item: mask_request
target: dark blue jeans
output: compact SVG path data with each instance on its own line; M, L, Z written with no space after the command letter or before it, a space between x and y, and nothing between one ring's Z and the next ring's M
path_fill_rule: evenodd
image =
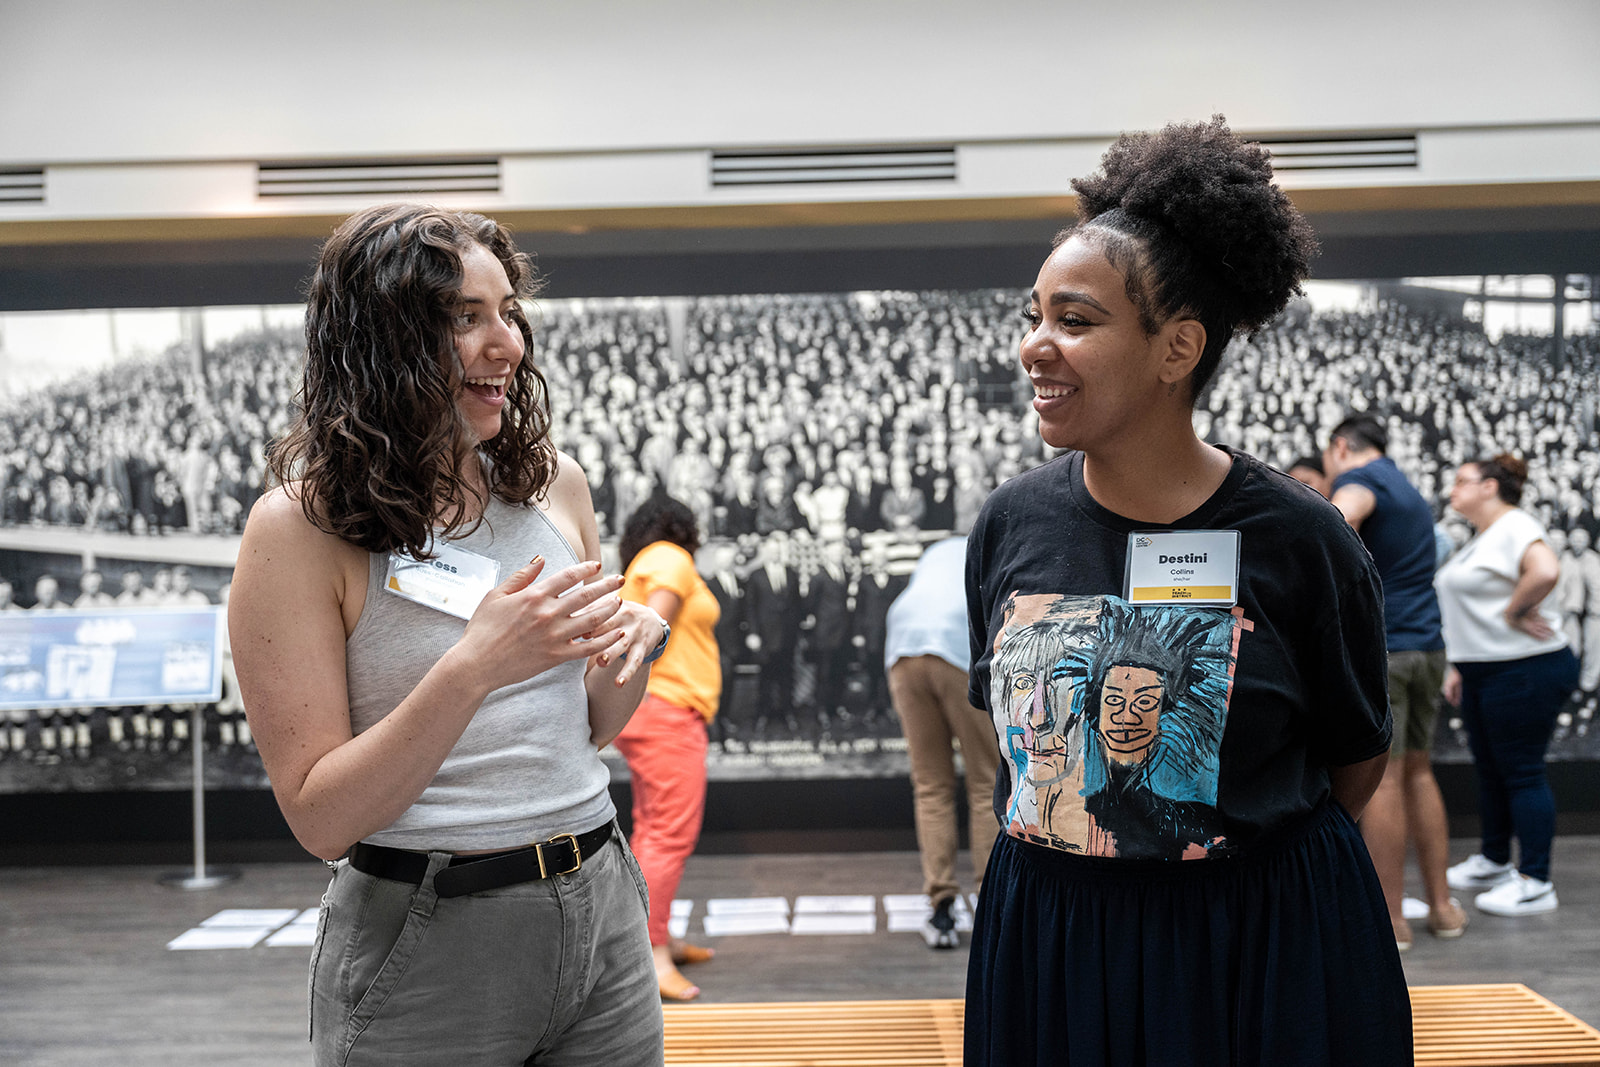
M1461 710L1477 768L1483 856L1496 863L1510 861L1512 835L1520 846L1519 872L1528 877L1550 881L1550 858L1556 808L1545 770L1545 754L1559 709L1577 681L1579 665L1572 653L1566 648L1518 660L1456 663L1462 679Z

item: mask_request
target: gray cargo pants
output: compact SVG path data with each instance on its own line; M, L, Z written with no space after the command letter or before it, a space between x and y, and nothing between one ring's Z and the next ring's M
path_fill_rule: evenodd
M311 1037L315 1065L584 1065L656 1067L664 1062L662 1013L646 925L647 894L642 876L620 831L577 872L454 898L438 898L432 876L451 859L448 853L431 853L428 872L420 886L373 877L340 862L323 901L311 961Z

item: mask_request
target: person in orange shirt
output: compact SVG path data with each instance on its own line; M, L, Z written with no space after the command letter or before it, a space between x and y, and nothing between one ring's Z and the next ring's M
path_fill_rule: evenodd
M701 991L678 970L679 965L708 961L712 951L669 936L670 908L688 857L694 850L702 824L706 789L707 726L718 708L722 684L720 660L714 629L721 613L717 598L695 569L694 554L701 544L697 519L687 504L657 491L626 520L619 545L625 576L622 598L652 607L672 627L672 638L651 672L644 700L615 742L628 764L632 778L633 822L630 840L649 889L649 931L662 1000L692 1001Z

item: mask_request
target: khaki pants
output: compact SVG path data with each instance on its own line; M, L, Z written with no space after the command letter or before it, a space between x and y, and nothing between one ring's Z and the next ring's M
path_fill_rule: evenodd
M1402 650L1388 653L1389 698L1393 722L1391 760L1400 760L1407 751L1432 752L1442 682L1448 667L1445 649L1428 651Z
M993 794L999 755L994 726L986 713L969 705L967 697L968 673L937 656L925 655L898 659L888 671L891 698L907 741L915 803L915 822L926 892L934 904L958 894L955 866L959 838L955 798L955 771L952 740L959 742L965 766L975 887L980 885L999 827L993 808Z

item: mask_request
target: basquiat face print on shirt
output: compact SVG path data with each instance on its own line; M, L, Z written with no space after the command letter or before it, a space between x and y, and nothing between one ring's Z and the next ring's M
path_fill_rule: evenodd
M1238 610L1181 606L1135 606L1117 597L1012 594L1006 603L991 670L992 703L1004 756L1013 768L1006 831L1025 840L1078 854L1143 859L1203 859L1227 850L1216 809L1220 746L1227 715L1240 632L1250 626Z

